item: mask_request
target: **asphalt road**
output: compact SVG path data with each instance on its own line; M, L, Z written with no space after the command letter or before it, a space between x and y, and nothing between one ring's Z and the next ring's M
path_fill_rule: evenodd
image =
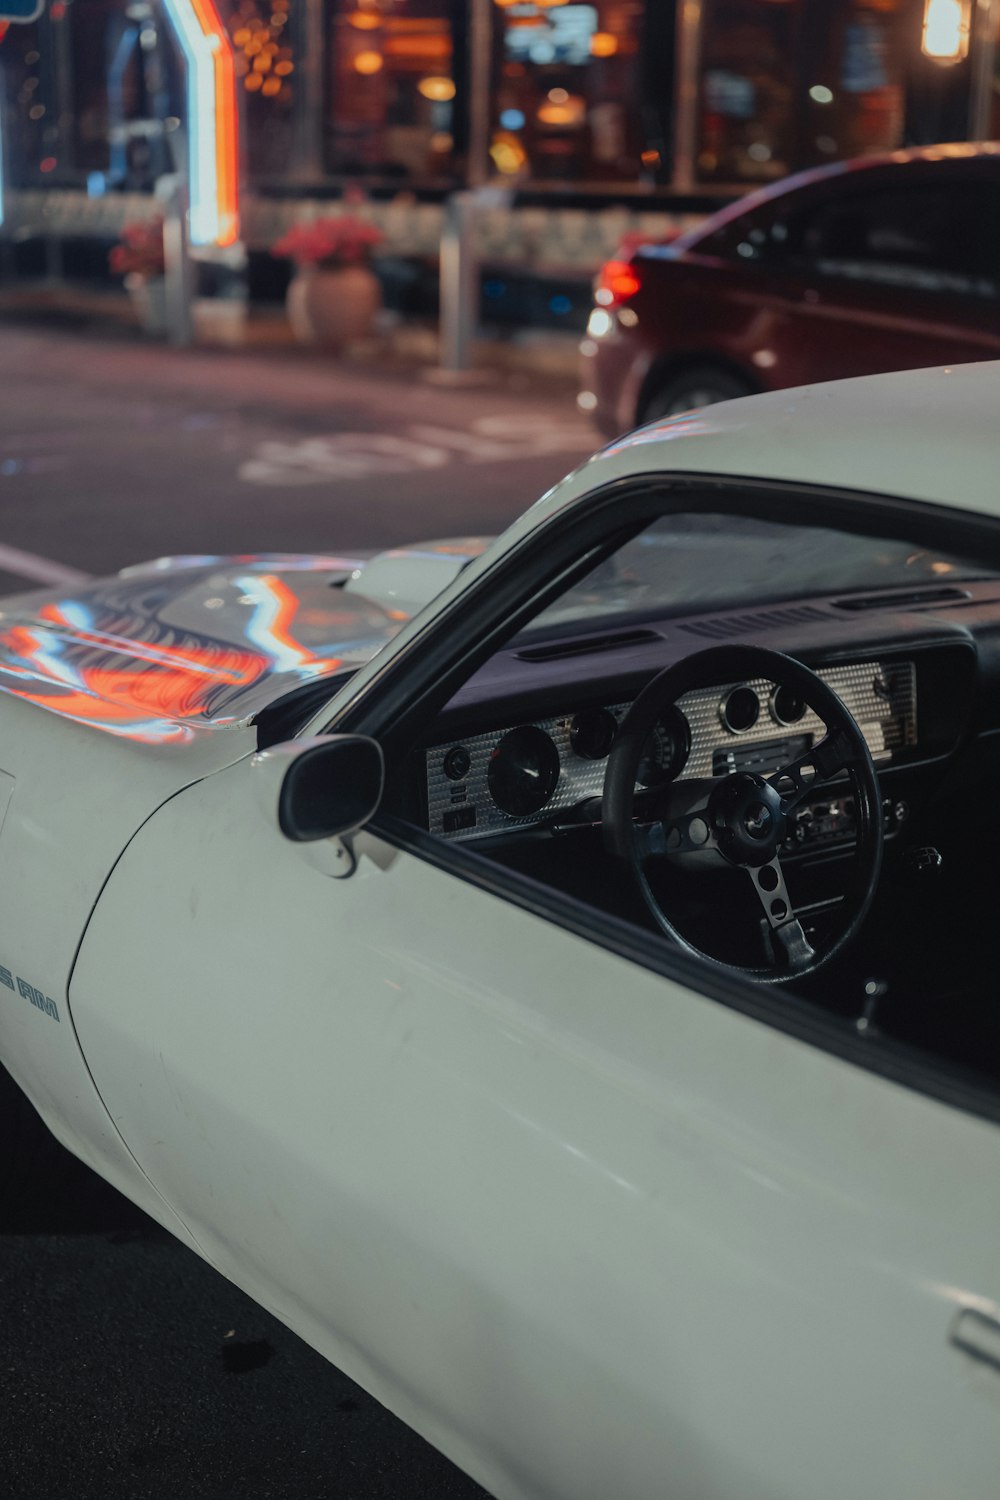
M97 574L164 553L345 550L437 536L495 533L592 449L595 438L574 411L571 390L540 379L498 379L462 390L433 384L415 367L332 364L281 350L174 352L94 330L5 325L0 334L0 593ZM57 1162L54 1175L39 1177L34 1207L16 1214L0 1202L0 1490L14 1500L198 1500L237 1495L243 1500L413 1500L476 1500L484 1492L307 1346L89 1173Z
M185 351L7 324L0 339L0 542L96 574L165 553L342 550L446 536L497 533L596 445L596 437L577 413L568 385L552 394L539 379L518 392L509 379L461 389L432 384L416 366L340 365L284 349Z
M58 1161L41 1181L36 1210L16 1216L0 1207L0 1489L11 1500L219 1500L389 1500L416 1496L445 1500L485 1500L485 1492L291 1332L90 1173L70 1162L68 1182Z

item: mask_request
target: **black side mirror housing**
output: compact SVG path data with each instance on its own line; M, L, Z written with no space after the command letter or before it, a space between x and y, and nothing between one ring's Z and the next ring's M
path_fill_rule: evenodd
M269 819L275 817L283 835L294 842L307 842L347 835L364 826L378 809L384 786L384 757L379 743L364 736L347 734L315 737L276 745L254 755L252 761L260 801Z

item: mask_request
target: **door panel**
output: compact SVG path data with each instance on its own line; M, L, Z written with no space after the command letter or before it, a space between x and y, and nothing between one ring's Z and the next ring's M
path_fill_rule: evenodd
M1000 1460L999 1380L947 1340L962 1307L989 1311L1000 1294L998 1267L1000 1132L699 997L368 834L355 876L334 880L260 818L246 762L192 787L163 806L130 844L99 902L74 975L70 1002L101 1095L144 1169L219 1267L501 1496L630 1497L671 1496L782 1500L867 1494L930 1500L991 1494Z
M810 207L790 208L785 229L790 283L800 307L799 328L817 356L816 378L831 378L994 358L1000 350L1000 187L993 172L990 180L969 180L951 171L945 177L887 178L876 188L846 183L838 194L819 195Z

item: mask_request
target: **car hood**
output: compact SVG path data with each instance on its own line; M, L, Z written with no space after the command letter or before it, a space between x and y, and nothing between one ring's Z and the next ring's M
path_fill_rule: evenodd
M61 715L119 735L151 742L183 739L186 727L220 730L245 727L261 709L303 683L356 670L390 640L410 617L452 579L467 560L485 549L486 540L472 537L369 556L263 555L165 558L128 569L112 578L0 601L0 690Z

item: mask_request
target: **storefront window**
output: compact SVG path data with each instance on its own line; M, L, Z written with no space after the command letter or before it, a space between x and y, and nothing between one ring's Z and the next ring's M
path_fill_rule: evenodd
M460 169L464 144L466 37L464 0L329 0L328 15L329 72L326 129L326 166L331 172L420 181L451 180Z
M58 166L57 123L52 104L54 93L51 83L51 63L42 35L43 25L36 22L29 25L12 25L6 33L0 51L2 126L3 169L7 183L14 188L34 185Z
M287 173L293 161L293 113L298 80L296 76L297 63L290 0L228 0L221 9L233 44L236 71L242 90L246 161L255 181Z
M180 112L179 66L162 20L150 0L54 0L32 26L12 25L0 50L6 106L4 116L7 175L12 186L86 184L92 193L122 188L132 191L150 190L159 175L173 168L164 123Z
M493 171L502 178L564 184L639 181L645 166L651 172L661 163L644 162L640 120L640 50L645 6L638 0L594 0L590 3L553 3L549 0L494 0L497 41L494 54L496 71L490 150ZM673 86L668 58L661 84L668 93Z
M705 0L700 55L696 174L701 182L767 182L801 166L897 148L905 142L906 71L918 53L922 7L919 0Z
M176 63L164 21L153 4L138 0L71 0L68 4L52 6L52 23L67 26L71 108L67 113L72 134L70 152L73 169L94 184L95 174L107 187L146 190L174 166L165 135L165 124L181 107Z
M922 0L857 0L849 5L826 0L818 8L818 33L805 58L807 76L799 76L805 112L802 163L852 157L897 149L906 141L906 66L916 61L922 14Z

